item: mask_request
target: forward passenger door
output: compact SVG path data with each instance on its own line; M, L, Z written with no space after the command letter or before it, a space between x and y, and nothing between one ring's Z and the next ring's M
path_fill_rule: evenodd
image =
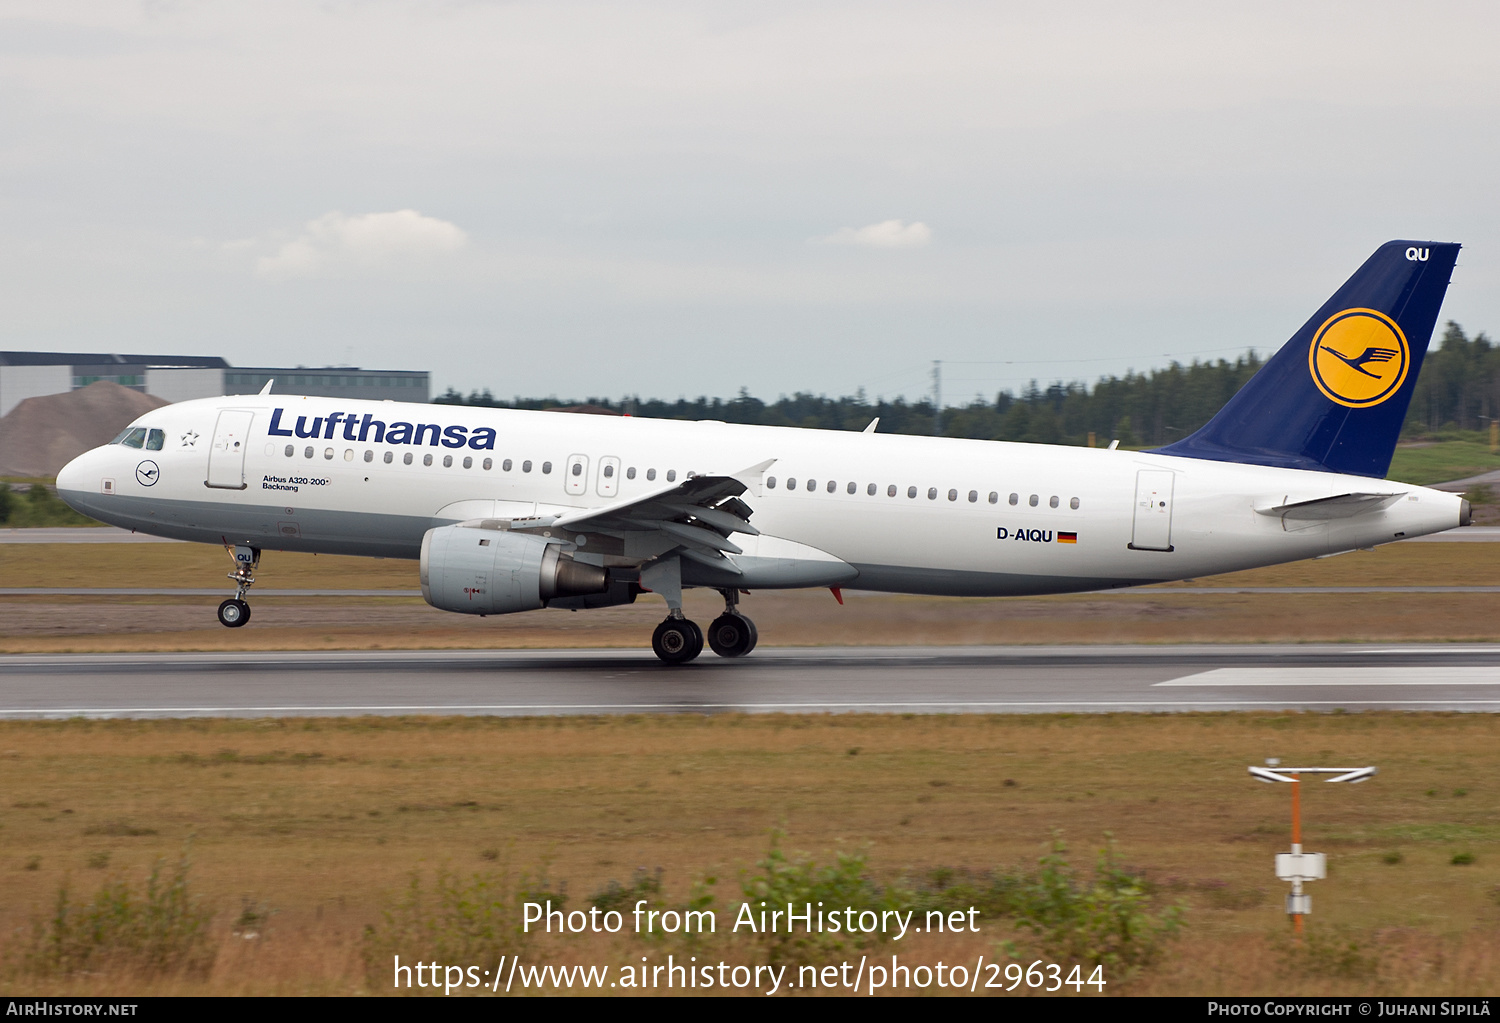
M206 486L213 488L244 490L246 486L244 479L244 467L250 427L254 413L247 410L225 410L219 414L210 451Z

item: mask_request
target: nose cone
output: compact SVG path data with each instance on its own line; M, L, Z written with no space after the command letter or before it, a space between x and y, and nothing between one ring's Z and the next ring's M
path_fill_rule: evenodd
M102 483L102 477L109 474L102 471L101 458L107 458L106 448L97 448L79 455L69 462L59 471L56 484L58 497L76 511L95 518L99 517L99 494Z
M69 492L76 493L82 491L85 469L82 464L90 457L88 452L73 459L60 470L57 477L57 490L59 495L63 500L68 501Z

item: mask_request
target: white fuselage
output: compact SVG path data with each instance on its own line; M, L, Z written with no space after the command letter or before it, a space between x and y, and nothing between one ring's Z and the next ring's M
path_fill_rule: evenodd
M956 595L1002 595L1078 591L1199 576L1331 554L1458 527L1461 498L1444 492L1359 477L1113 450L878 434L272 395L187 400L143 415L134 425L163 431L159 450L112 444L82 454L59 474L58 489L70 505L104 522L163 536L268 549L416 558L426 530L464 520L552 515L622 502L692 474L732 474L774 459L743 498L762 536L734 536L748 557L786 540L856 568L850 588ZM1271 509L1350 493L1390 495L1381 508L1319 520L1281 515ZM400 423L437 427L393 443Z

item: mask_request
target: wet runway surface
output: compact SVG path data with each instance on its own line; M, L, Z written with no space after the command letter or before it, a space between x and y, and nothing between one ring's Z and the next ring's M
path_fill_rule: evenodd
M646 650L609 650L40 655L0 656L0 718L377 715L576 715L636 713L813 712L920 713L1167 712L1229 710L1443 710L1484 712L1500 710L1500 645L1314 645L761 649L743 660L726 661L707 652L689 666L665 667Z

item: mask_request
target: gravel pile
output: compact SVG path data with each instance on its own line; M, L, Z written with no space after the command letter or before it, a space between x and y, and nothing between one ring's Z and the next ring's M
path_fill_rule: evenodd
M0 476L54 476L70 460L85 451L108 442L135 418L168 402L108 381L99 381L80 389L65 393L25 399L0 420Z

